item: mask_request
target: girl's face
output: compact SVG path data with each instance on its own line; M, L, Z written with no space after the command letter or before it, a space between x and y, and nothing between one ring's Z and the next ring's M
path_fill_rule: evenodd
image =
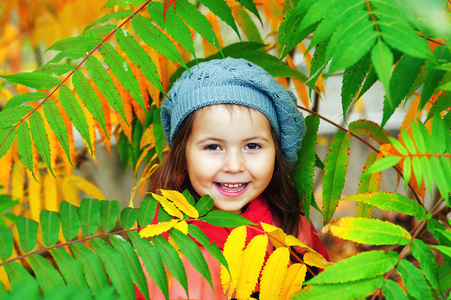
M216 209L233 212L239 214L244 206L262 193L270 182L273 174L276 152L269 121L263 114L253 109L249 109L236 105L231 106L219 105L212 105L200 109L195 115L191 134L187 142L186 153L187 172L194 190L201 196L208 194L213 198Z

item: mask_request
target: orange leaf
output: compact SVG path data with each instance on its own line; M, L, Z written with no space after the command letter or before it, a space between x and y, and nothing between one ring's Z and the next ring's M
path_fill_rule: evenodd
M307 271L306 265L304 264L297 263L290 266L287 271L286 274L280 295L279 296L279 300L291 299L294 295L302 290L302 285L305 280L305 276Z
M57 211L59 210L59 206L58 195L57 186L58 182L57 181L54 177L49 174L45 174L47 175L44 175L43 184L43 192L45 200L45 208L51 211Z
M293 82L299 97L304 107L309 108L309 98L307 90L306 85L295 78L292 78ZM291 68L296 69L298 69L297 68L292 59L290 55L286 55L287 63Z
M42 205L43 200L42 202L41 184L32 178L33 176L30 171L29 172L27 168L26 171L29 179L28 182L28 186L27 190L28 194L28 201L31 218L32 219L39 222L39 217L40 213L43 208ZM37 180L41 181L40 175L39 171L38 173L34 174Z
M174 12L176 9L176 0L164 0L164 7L163 16L165 21L165 18L167 11L171 6L173 3L174 5Z
M164 232L166 232L172 228L177 224L179 220L175 219L172 219L172 220L155 224L152 224L148 225L139 232L140 237L143 238L152 237L158 235L159 235Z
M7 152L4 156L0 158L0 167L1 165L0 172L0 184L7 189L9 188L9 184L11 176L11 172L13 161L12 153L12 149L11 149L7 151Z
M22 204L24 200L24 195L25 173L25 168L22 162L18 161L16 161L13 166L11 182L11 195L13 199L15 199L19 200L19 203ZM15 207L14 205L12 212L17 215L19 215L21 211L20 205L16 205Z

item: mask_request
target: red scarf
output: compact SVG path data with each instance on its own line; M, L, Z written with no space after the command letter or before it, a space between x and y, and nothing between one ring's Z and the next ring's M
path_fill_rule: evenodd
M250 202L246 210L240 215L259 226L256 227L261 229L260 221L268 224L272 224L272 215L268 204L266 200L261 196L260 196ZM211 244L214 240L222 251L226 240L230 233L235 227L217 227L207 223L200 221L195 221L191 223L200 228L207 236L211 240ZM247 227L247 233L246 246L252 238L260 234L260 232L252 228Z

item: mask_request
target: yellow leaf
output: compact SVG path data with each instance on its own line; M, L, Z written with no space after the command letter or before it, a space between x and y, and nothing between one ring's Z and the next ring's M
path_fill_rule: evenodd
M237 286L237 290L236 297L238 300L243 299L248 299L255 288L265 259L265 255L267 250L268 238L266 235L258 235L252 239L246 248L243 253L243 257L241 271L238 282Z
M0 281L5 287L5 288L9 290L11 287L9 279L7 274L4 268L4 266L1 266L0 269Z
M180 230L182 233L187 234L188 232L188 226L187 222L183 220L183 221L178 222L174 227L174 228Z
M156 194L152 193L152 196L158 201L159 201L165 211L172 216L182 219L183 218L183 214L173 204L164 197L161 196Z
M288 235L285 240L286 245L289 246L298 246L306 249L312 252L316 252L316 251L306 245L299 240L295 237L291 235Z
M316 252L308 252L304 255L303 259L305 264L306 263L308 265L317 267L323 269L325 269L331 265L333 264L329 262L322 256L322 255Z
M306 265L304 264L297 263L290 266L287 271L282 288L281 292L278 299L280 300L291 299L293 295L301 291L302 289L302 284L305 280L305 276L307 271Z
M155 140L153 128L153 124L150 125L150 126L146 128L146 129L142 135L140 142L140 148L141 150L144 146L151 145L151 147L153 147L155 142Z
M4 156L0 158L0 167L1 165L0 172L0 183L3 187L8 188L9 186L10 179L11 175L12 163L13 165L12 149L10 149Z
M78 192L73 183L70 179L69 177L64 177L61 181L61 191L63 195L63 199L72 204L78 207L80 200Z
M41 184L39 183L41 180L39 172L35 174L36 178L39 182L33 179L33 175L31 173L27 168L26 170L28 177L28 200L29 208L31 215L31 219L32 219L39 222L39 216L42 209L42 201L41 188Z
M243 253L243 249L245 245L246 238L247 232L245 226L241 226L234 229L229 235L224 246L223 253L224 256L227 261L230 273L227 270L222 264L221 267L221 281L225 295L230 298L233 294L236 288L239 275L241 271L241 264Z
M15 162L13 166L11 182L11 195L13 199L15 199L19 200L19 203L22 204L24 200L24 195L25 173L25 168L23 164L19 162ZM16 215L20 214L22 210L22 206L21 205L17 205L12 208L12 212Z
M263 270L261 279L260 284L260 299L263 300L267 299L269 300L276 299L281 291L290 258L290 253L288 248L284 247L275 250L270 256L267 261Z
M169 221L157 223L158 224L152 224L148 225L143 229L139 232L141 238L143 238L152 237L160 234L164 232L166 232L172 228L176 225L178 221L177 219L174 219Z
M50 174L46 174L44 177L43 184L43 190L45 201L45 207L47 210L54 211L58 211L59 207L58 198L57 184L57 180L52 176Z
M107 199L106 198L100 189L90 182L83 178L79 176L75 175L71 175L70 178L74 185L84 192L88 195L92 197L101 200Z
M178 255L180 258L181 259L183 258L183 254L181 249L179 247L175 242L171 236L168 236L167 241L168 239L169 244L177 251Z
M268 224L262 222L261 224L263 229L267 232L270 239L275 248L283 247L287 246L284 244L287 236L283 231L283 230L275 226Z
M144 160L149 152L152 148L152 147L148 146L150 147L146 147L142 152L136 163L134 174L135 178L136 178L138 172L141 168L141 164Z
M172 190L160 190L163 196L172 201L177 208L187 215L193 218L198 218L199 216L198 212L185 198L180 192Z

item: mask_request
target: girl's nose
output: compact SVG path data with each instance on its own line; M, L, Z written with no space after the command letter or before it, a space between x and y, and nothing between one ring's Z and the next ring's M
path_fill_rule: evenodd
M226 172L232 173L236 173L244 171L244 158L242 154L238 151L229 151L225 156L223 170Z

